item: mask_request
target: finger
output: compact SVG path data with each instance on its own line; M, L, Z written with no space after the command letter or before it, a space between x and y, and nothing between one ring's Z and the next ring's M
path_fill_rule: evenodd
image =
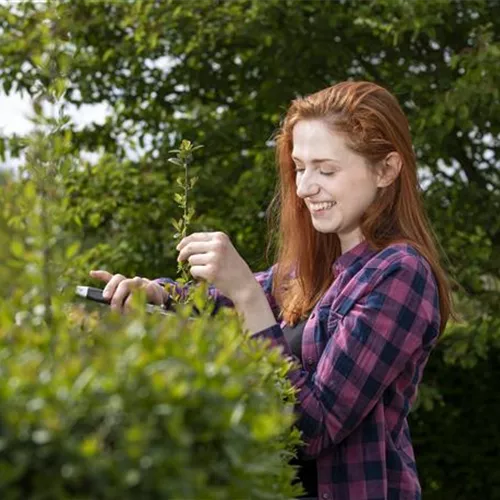
M149 280L145 278L140 278L141 282L140 288L144 289L146 293L146 299L148 303L157 305L161 305L165 302L166 298L164 295L164 289L159 284ZM130 292L126 298L123 305L123 310L127 312L131 310L133 297L134 284L132 279L129 290Z
M180 252L177 259L180 262L188 259L192 255L205 253L211 251L213 248L213 243L210 239L209 241L200 241L188 243Z
M111 300L111 309L123 309L123 304L130 293L132 287L131 283L133 280L126 278L116 283L117 285L113 293Z
M176 248L176 250L180 251L188 244L195 241L210 241L216 233L214 232L197 232L191 234L180 241Z
M204 280L212 284L213 278L213 270L211 265L195 265L190 268L189 272L195 279L200 280Z
M93 278L95 278L103 281L107 283L108 282L110 281L113 275L110 273L104 270L91 270L89 274Z
M136 276L134 278L127 280L127 287L128 293L125 298L123 304L123 311L128 313L131 309L131 305L133 298L134 294L134 290L145 288L146 282L150 281L146 279L141 277ZM119 302L117 306L119 308ZM118 288L117 291L118 294Z
M120 282L126 279L126 277L120 274L116 274L112 276L112 277L108 282L104 289L103 290L103 296L108 299L112 298L116 290L116 289Z
M148 302L158 305L162 305L166 301L166 297L167 293L162 286L157 283L148 280L148 282L145 287Z
M142 287L143 285L143 280L145 280L141 277L140 277L137 276L132 279L131 278L130 288L133 289L137 289Z
M208 252L206 253L197 253L189 256L187 260L190 266L202 265L206 265L213 261L215 257L215 256L212 252Z

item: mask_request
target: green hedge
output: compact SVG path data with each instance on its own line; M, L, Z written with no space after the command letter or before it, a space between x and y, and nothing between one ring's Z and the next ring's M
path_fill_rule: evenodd
M176 316L149 315L138 310L127 316L90 311L86 306L75 305L55 313L51 329L36 321L36 313L16 318L10 304L4 301L0 306L0 494L1 500L124 499L288 499L300 494L299 487L291 485L296 470L287 463L299 441L298 432L293 426L294 391L285 376L290 367L277 349L269 349L266 342L245 337L234 311L222 310L215 318L205 314L189 320L187 307L180 308Z

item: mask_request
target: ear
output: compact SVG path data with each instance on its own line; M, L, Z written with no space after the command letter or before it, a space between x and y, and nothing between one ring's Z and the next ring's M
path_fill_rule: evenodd
M381 188L386 187L390 185L396 180L400 173L402 166L402 160L400 155L396 152L390 152L382 162L379 168L377 176L377 187Z

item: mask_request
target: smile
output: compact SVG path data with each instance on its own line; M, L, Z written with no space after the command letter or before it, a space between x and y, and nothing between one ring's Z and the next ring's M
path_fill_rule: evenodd
M320 203L310 203L309 205L312 212L318 212L325 211L331 208L335 205L336 205L336 202L324 202Z

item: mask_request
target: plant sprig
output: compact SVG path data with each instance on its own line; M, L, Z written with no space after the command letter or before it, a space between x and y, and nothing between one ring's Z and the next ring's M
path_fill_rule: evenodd
M174 239L179 241L187 236L188 228L195 214L195 210L193 206L188 204L189 198L189 193L194 187L199 178L195 176L189 179L189 168L192 164L193 160L193 153L204 146L200 145L195 146L188 140L182 140L179 149L170 150L169 153L176 153L175 157L168 158L169 162L181 168L183 172L176 178L176 185L180 187L180 192L174 194L174 200L183 211L182 217L177 220L172 218L171 221L175 229ZM188 263L179 261L177 271L179 276L176 281L182 285L187 285L190 283ZM188 302L192 297L188 296L183 299L176 294L175 291L169 290L173 298L177 302Z
M183 210L183 215L179 220L171 219L175 229L174 238L179 240L187 236L187 230L195 213L194 206L188 206L188 195L195 185L199 177L194 177L189 181L189 167L192 163L193 159L193 152L203 147L202 145L194 146L189 140L182 140L179 149L170 150L169 153L176 153L176 157L169 158L168 161L183 169L184 175L179 175L176 180L176 184L181 188L181 192L174 195L174 200ZM179 262L177 271L184 285L189 279L187 263Z

